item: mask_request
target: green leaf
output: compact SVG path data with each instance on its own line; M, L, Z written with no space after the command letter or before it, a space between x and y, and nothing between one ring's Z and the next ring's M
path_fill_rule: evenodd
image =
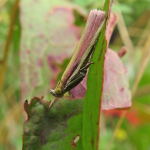
M82 150L82 140L81 136L82 122L82 116L83 100L72 100L60 99L56 100L49 108L50 103L42 100L42 99L35 97L31 100L31 102L29 105L27 100L24 104L24 106L25 110L28 115L28 119L25 122L23 126L23 150Z
M94 62L94 65L91 66L89 70L87 82L87 92L84 100L83 119L83 129L82 133L83 137L82 138L83 146L84 150L97 150L99 147L99 139L100 129L99 131L100 123L100 109L102 93L103 83L103 75L104 57L107 46L107 42L105 36L105 31L107 22L109 7L110 9L110 0L106 0L104 5L104 9L103 9L106 13L104 26L103 27L100 34L99 39L96 45L96 47L91 59L91 62Z

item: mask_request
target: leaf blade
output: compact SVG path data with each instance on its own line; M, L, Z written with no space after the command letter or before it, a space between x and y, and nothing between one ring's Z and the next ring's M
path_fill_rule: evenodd
M105 22L100 34L99 39L96 45L96 47L91 59L91 62L95 62L95 63L89 70L89 72L87 82L87 92L85 96L84 102L83 115L83 127L82 136L83 148L87 150L92 150L90 149L97 150L99 146L99 126L100 120L99 122L100 116L100 109L102 93L103 83L103 72L104 60L105 52L107 47L107 43L105 35L105 31L107 24L108 15L110 3L110 0L106 0L105 3L104 8L105 14ZM100 46L101 48L101 49L99 48ZM92 78L95 77L97 78ZM89 120L90 118L90 122Z

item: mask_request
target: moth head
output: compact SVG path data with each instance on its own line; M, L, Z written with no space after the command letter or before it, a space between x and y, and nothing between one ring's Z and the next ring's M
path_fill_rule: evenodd
M62 90L58 87L59 88L55 89L55 93L59 95L62 94Z
M61 98L59 97L63 97L64 93L63 92L60 88L58 88L54 90L50 89L50 91L49 91L53 96L57 97Z

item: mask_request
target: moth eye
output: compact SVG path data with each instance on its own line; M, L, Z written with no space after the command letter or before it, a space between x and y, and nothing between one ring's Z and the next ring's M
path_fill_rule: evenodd
M62 89L58 88L55 90L56 94L61 94L61 90Z

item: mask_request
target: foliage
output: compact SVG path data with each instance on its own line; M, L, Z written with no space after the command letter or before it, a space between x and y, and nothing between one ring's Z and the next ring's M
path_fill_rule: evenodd
M24 140L23 146L23 150L39 149L44 150L49 149L53 150L69 149L73 149L82 150L81 136L82 122L83 100L76 100L72 101L64 99L59 99L52 104L51 105L49 109L49 105L50 103L46 102L41 99L34 97L31 101L29 105L27 100L24 104L25 110L28 115L28 120L26 120L23 126L23 142ZM74 140L78 137L80 138L76 141Z
M3 71L5 79L0 79L6 82L0 82L0 83L3 88L1 91L0 112L0 131L1 135L0 140L0 149L11 149L9 150L17 149L21 149L22 144L21 142L22 132L21 130L23 121L22 104L20 101L21 90L20 85L21 85L20 72L20 60L19 62L20 54L20 31L22 30L19 26L19 21L16 20L15 24L13 28L14 34L10 46L7 57L7 69L5 74ZM118 150L116 149L124 149L122 150L131 149L144 150L149 148L149 136L150 132L149 127L149 104L150 100L149 87L149 75L150 77L149 66L150 64L148 63L133 98L133 107L131 107L131 113L127 114L132 121L131 122L128 118L123 120L122 126L118 130L115 135L115 139L110 149ZM134 87L136 76L141 72L137 72L139 61L144 48L145 42L148 38L149 34L149 27L148 23L149 13L149 1L134 0L130 0L124 1L118 0L119 4L113 6L119 8L114 8L117 15L119 9L121 11L131 40L134 46L134 52L128 49L128 53L124 56L123 61L128 70L128 76L130 80L130 87ZM110 114L112 115L101 114L101 136L100 140L101 142L100 149L106 149L114 132L115 127L118 121L120 114ZM11 0L6 2L2 7L0 2L0 43L1 49L0 58L2 59L4 55L3 47L6 40L8 27L10 22L10 15L15 1ZM82 1L82 11L77 11L78 9L74 10L78 17L74 17L78 23L78 27L80 27L79 32L80 33L86 21L87 14L91 9L96 8L100 8L102 3L98 1L89 1ZM120 33L124 30L120 31L116 26L112 37L110 46L117 50L125 43L121 40ZM76 6L79 6L81 2L77 0L71 0L66 3L72 4L71 8L76 8ZM134 118L138 117L133 112L132 114L132 109L137 111L136 112L141 115L138 115L139 119L142 119L140 123L133 124ZM62 72L65 67L60 65L61 61L59 64L52 63L59 66L60 72L56 72L55 76ZM42 76L46 75L51 74L48 68L45 68L46 72L42 74ZM30 98L37 94L33 92L31 96L22 98L23 103L26 98ZM16 18L20 18L21 13L19 11ZM35 21L36 17L32 17L35 19L28 21L30 22ZM3 65L1 62L0 69L2 69ZM51 98L45 97L46 100L50 100ZM48 80L48 89L51 85L50 86ZM58 2L59 6L62 1ZM64 6L69 7L65 3ZM74 48L74 46L70 46L70 48ZM30 88L27 85L26 89ZM59 57L57 60L61 60ZM33 14L31 12L29 15ZM68 54L68 59L70 56ZM41 87L39 91L43 88ZM77 38L80 36L79 34ZM0 74L2 74L1 70ZM38 2L39 0L35 1Z

